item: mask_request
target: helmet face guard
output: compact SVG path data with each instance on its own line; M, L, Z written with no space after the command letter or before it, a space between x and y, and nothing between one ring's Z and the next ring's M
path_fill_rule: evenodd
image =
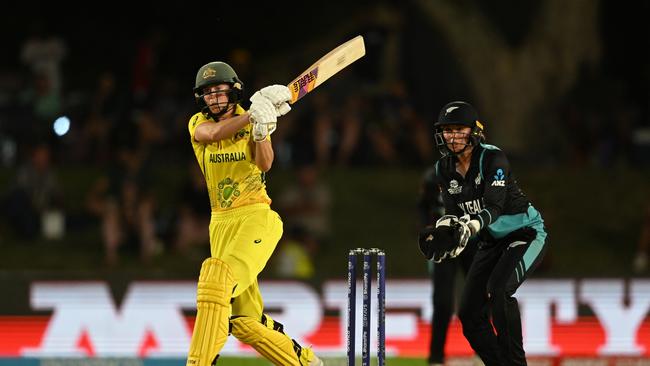
M205 115L214 118L215 120L227 112L230 108L238 103L241 99L241 90L235 89L234 90L231 85L231 89L226 90L219 92L227 94L228 100L227 104L223 105L219 104L220 111L216 113L212 112L210 108L205 101L205 96L210 94L203 93L203 90L195 91L195 99L201 108L201 112ZM207 85L206 87L211 86Z
M230 107L239 103L243 98L243 91L244 86L232 67L225 63L217 61L209 63L201 67L197 72L195 86L193 90L195 99L203 114L216 120L230 109ZM228 99L228 104L217 113L212 113L204 98L205 97L204 88L219 84L228 84L232 87L227 93Z
M439 127L441 128L436 128L436 132L434 136L436 145L438 149L442 155L458 155L462 153L471 147L476 146L476 141L472 137L472 133L464 134L464 138L466 139L463 149L459 151L455 151L449 148L449 146L452 142L445 139L444 134L444 127ZM459 145L463 143L458 140L458 136L453 139L453 145ZM460 135L456 131L455 135L457 136Z
M483 132L483 125L478 120L478 115L474 108L468 103L460 101L457 101L446 104L442 109L439 115L438 120L434 125L435 129L434 137L437 148L443 156L454 155L458 155L466 151L468 147L477 146L485 140ZM465 147L460 151L456 152L449 149L448 144L444 137L443 131L445 126L451 125L456 125L469 127L471 129Z

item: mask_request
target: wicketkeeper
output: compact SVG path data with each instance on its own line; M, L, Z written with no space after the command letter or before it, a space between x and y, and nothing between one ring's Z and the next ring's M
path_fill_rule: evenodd
M474 108L468 103L457 101L443 107L435 124L435 136L436 144L443 156L435 165L435 175L442 194L446 216L441 217L434 225L424 229L419 236L419 246L426 258L438 262L458 256L465 248L470 237L478 236L478 249L468 272L458 315L462 324L464 334L472 347L487 366L506 365L526 365L525 353L523 347L520 315L517 301L514 295L517 289L541 261L545 247L546 233L541 215L532 205L517 185L505 153L496 146L485 144L483 127Z

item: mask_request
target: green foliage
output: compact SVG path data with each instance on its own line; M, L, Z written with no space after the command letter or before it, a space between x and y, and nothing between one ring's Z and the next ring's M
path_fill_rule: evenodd
M650 179L650 172L628 169L574 169L570 167L540 168L514 166L521 187L544 217L549 235L547 258L536 275L553 276L628 276L640 229L643 209L650 201L647 184ZM423 277L427 275L426 264L416 247L416 203L422 169L406 168L331 168L322 177L330 185L332 196L331 221L331 240L322 245L318 254L316 281L345 276L347 250L356 247L381 247L387 251L387 269L390 277ZM97 271L102 269L102 247L99 224L69 233L64 240L55 243L42 240L26 243L13 236L10 228L3 219L0 223L0 246L4 257L13 259L2 264L4 269L29 270L82 270ZM102 172L90 168L65 167L59 172L65 191L69 213L83 216L85 193ZM163 270L168 273L194 275L207 251L206 247L186 259L167 251L156 259L151 265L142 267L136 257L125 257L120 269L139 271ZM165 166L155 170L153 193L158 197L160 211L170 216L181 198L180 185L186 174L186 168ZM293 172L276 168L266 177L270 196L277 198L295 179ZM0 175L0 192L6 192L11 172L5 171Z

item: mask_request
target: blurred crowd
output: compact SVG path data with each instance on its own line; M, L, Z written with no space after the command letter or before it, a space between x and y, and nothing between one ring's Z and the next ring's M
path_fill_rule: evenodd
M10 236L17 240L60 239L68 232L92 227L101 232L105 261L108 266L117 266L124 253L134 253L146 264L165 250L191 256L206 256L209 252L208 238L209 204L205 183L191 150L187 128L189 117L197 111L191 90L195 70L186 70L187 80L179 80L159 73L156 66L162 35L154 31L137 46L128 78L107 68L95 74L93 86L85 90L65 86L76 75L63 73L68 51L65 39L35 29L33 35L24 41L20 51L21 69L0 73L0 154L3 171L10 172L0 191L0 215ZM282 253L274 266L278 276L309 279L314 273L312 261L320 245L329 238L329 189L318 175L329 164L363 164L375 161L421 163L430 157L431 148L421 134L414 139L420 145L401 157L398 151L410 145L409 136L402 136L402 141L389 138L401 112L408 115L408 121L425 133L425 122L418 119L402 94L393 99L382 96L364 99L335 100L324 91L304 101L282 124L280 132L274 135L277 153L276 166L295 169L295 181L276 197L274 205L285 217L285 236L278 249ZM75 194L84 201L72 211L63 193L73 189L64 186L59 174L63 167L83 167L93 176L91 183ZM181 172L173 196L172 208L162 209L157 189L160 169ZM364 131L362 116L372 108L371 104L391 112L380 130ZM232 54L234 64L250 87L255 88L255 76L247 73L249 59L245 50L235 50ZM371 152L361 148L362 139L372 139L374 146ZM8 238L5 232L0 238Z
M29 240L39 236L58 239L68 230L90 226L100 228L106 264L117 265L125 248L132 248L145 264L164 250L192 255L206 255L208 242L209 203L205 186L191 150L187 128L188 119L197 109L191 93L195 70L182 70L179 77L160 72L160 58L165 46L165 33L152 31L137 44L132 54L128 74L111 69L111 65L95 65L92 86L79 82L75 69L83 67L83 62L69 60L69 50L65 39L35 27L31 35L22 43L19 56L20 68L0 72L0 165L11 173L0 194L1 216L16 237ZM295 171L294 181L274 197L274 205L285 219L285 235L279 246L275 267L279 276L309 279L314 273L313 258L328 239L331 194L321 174L330 166L400 166L425 167L437 157L432 140L432 113L426 114L416 108L407 84L403 81L363 80L353 72L348 72L345 77L317 90L294 107L294 111L281 120L278 132L274 135L275 165ZM560 110L554 137L563 135L565 160L579 164L609 165L650 159L634 149L636 139L650 139L639 109L625 100L625 90L613 91L614 98L595 105L579 98L592 98L590 92L581 92L604 80L586 80ZM62 166L85 166L97 174L85 192L77 192L85 200L77 213L69 213L58 173ZM160 168L173 167L182 172L174 208L163 216L155 192ZM251 54L244 49L235 49L226 58L240 74L249 95L262 85L251 64ZM648 253L650 223L646 219L639 252ZM637 261L640 270L647 269L647 261ZM351 92L351 85L364 85Z

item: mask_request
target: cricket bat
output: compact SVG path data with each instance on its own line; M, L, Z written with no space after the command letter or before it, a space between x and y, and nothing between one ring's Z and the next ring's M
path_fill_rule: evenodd
M313 90L328 79L357 60L365 55L365 47L363 37L359 35L352 39L342 44L322 57L302 73L287 86L292 93L292 97L289 103L293 104L305 95Z

